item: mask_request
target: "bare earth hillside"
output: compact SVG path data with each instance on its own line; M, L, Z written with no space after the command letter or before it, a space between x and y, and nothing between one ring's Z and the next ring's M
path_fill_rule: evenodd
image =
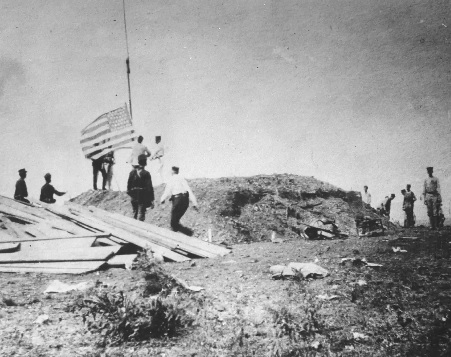
M288 238L299 238L295 228L302 223L307 223L320 219L334 220L341 231L352 236L356 235L355 218L357 214L375 216L373 210L363 207L359 192L347 192L327 183L311 177L292 175L261 175L251 177L208 179L194 179L189 182L199 202L199 212L189 209L181 223L194 230L194 236L205 238L208 228L212 229L213 241L224 241L228 243L268 241L272 230ZM92 205L110 211L131 215L132 211L129 196L125 192L103 191L88 191L73 199L74 202L84 205ZM149 210L145 221L164 227L169 227L170 203L161 206L158 202L154 210ZM157 203L163 192L163 185L154 189ZM297 218L287 218L287 207L296 213Z

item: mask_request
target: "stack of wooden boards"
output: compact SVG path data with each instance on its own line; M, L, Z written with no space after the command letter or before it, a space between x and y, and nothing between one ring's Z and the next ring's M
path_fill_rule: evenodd
M93 207L85 207L68 202L63 206L48 205L43 203L26 204L0 195L0 272L32 272L81 274L112 266L129 266L136 257L139 250L148 250L167 261L181 262L197 258L212 258L228 254L230 249L190 237L118 214L109 212Z

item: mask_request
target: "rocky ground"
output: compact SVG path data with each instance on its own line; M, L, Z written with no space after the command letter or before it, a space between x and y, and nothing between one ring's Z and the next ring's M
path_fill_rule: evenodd
M160 263L162 271L206 290L181 295L178 303L194 321L173 338L156 338L141 342L130 342L117 346L99 345L100 334L89 331L75 305L82 298L89 299L101 293L122 291L143 301L152 297L143 297L147 267L143 265L132 271L115 269L81 276L25 274L0 274L0 356L7 356L285 356L448 356L451 352L451 314L450 249L451 231L447 228L437 233L420 228L409 230L391 230L387 236L313 241L301 239L295 235L287 234L283 243L276 244L266 240L232 245L232 253L219 259L202 259L184 263ZM313 262L329 271L329 275L322 279L306 278L274 279L269 271L270 266L291 262ZM67 283L91 282L93 287L86 291L47 295L42 292L54 278ZM203 229L210 216L200 215L208 209L204 205L197 217L193 211L185 221L197 229ZM119 210L128 206L128 198L118 193L116 198L105 202L100 199L97 205ZM155 209L151 217L165 226L168 212ZM42 323L34 322L41 315L48 315L48 321ZM218 202L210 209L216 213L224 203ZM382 266L370 268L362 259ZM342 258L357 258L353 261L342 263ZM206 197L196 190L201 201ZM226 228L230 236L234 230Z

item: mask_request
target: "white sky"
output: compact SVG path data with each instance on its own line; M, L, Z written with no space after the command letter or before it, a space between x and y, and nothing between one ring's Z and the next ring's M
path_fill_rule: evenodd
M136 129L150 146L153 136L161 134L168 149L167 166L178 165L186 177L244 176L265 173L289 173L314 176L348 190L368 185L375 204L392 192L398 196L392 204L395 215L401 216L400 190L408 183L420 194L426 166L434 166L441 183L448 216L451 185L450 139L451 135L450 96L451 30L449 2L393 0L389 4L366 0L333 1L301 0L262 1L258 0L235 1L195 0L163 1L127 0L127 9L132 77L133 114ZM27 183L31 196L38 197L45 172L51 172L56 189L69 191L72 197L92 187L91 164L83 157L79 144L80 130L102 113L115 109L127 101L122 1L118 0L0 0L2 11L0 17L0 118L3 129L0 144L3 174L0 178L0 193L12 197L18 169L25 167L28 171ZM121 152L117 166L119 187L124 188L128 167L124 162L127 153ZM417 205L417 217L424 218L424 205Z

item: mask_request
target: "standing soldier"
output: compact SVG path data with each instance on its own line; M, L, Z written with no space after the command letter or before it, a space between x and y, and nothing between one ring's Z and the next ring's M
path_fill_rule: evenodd
M441 202L441 193L439 179L433 176L433 167L427 167L428 177L425 179L424 184L423 194L424 198L424 204L426 205L431 227L434 231L437 228L439 213Z
M171 227L173 231L179 231L182 227L180 224L180 220L187 210L189 206L189 200L192 200L193 206L197 211L197 200L187 182L184 178L178 175L179 171L179 167L172 167L172 175L167 184L166 185L165 190L161 198L161 204L164 204L166 199L169 197L169 200L172 201L171 218Z
M30 201L25 197L28 197L27 185L26 184L25 179L27 175L27 171L25 169L21 169L17 172L19 172L20 179L16 182L14 197L15 200L18 200L23 202L30 203Z
M144 222L145 219L145 215L147 207L154 208L154 192L150 173L144 169L147 164L147 156L143 154L138 157L138 165L130 172L127 187L127 192L131 198L131 203L133 208L134 218Z
M368 205L372 204L371 203L371 195L368 191L368 186L365 185L364 187L364 191L362 197L363 202Z
M416 201L416 197L414 193L411 190L411 185L407 184L405 193L404 194L403 208L405 212L406 218L406 227L413 227L415 223L414 222L414 202Z

